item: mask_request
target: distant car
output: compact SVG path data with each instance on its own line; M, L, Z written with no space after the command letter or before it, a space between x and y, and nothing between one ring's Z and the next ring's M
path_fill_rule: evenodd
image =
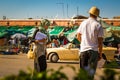
M50 62L54 62L55 63L59 61L57 60L77 60L78 62L79 58L79 48L74 48L76 47L72 44L70 43L62 47L56 48L47 48L47 60L50 60ZM114 60L115 50L116 52L117 48L109 47L104 47L103 50L103 55L102 53L103 59L106 59L104 60L109 61Z

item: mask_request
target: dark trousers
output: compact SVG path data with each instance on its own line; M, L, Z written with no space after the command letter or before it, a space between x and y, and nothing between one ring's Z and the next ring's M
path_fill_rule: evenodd
M81 52L80 57L80 68L86 71L88 74L89 75L93 78L94 78L94 74L95 74L98 60L98 55L99 57L98 51L88 50L89 51Z
M34 61L34 67L35 71L40 72L45 71L47 67L46 56L44 55L41 56L37 58L39 59L35 60Z

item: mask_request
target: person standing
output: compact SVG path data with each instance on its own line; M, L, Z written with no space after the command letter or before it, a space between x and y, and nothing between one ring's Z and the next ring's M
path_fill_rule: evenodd
M46 44L47 36L39 31L37 31L34 39L34 46L35 44L34 49L35 56L34 61L34 67L35 71L40 72L45 71L47 67L46 58L46 53L45 55L46 48Z
M41 27L40 28L36 28L36 32L35 30L33 37L35 45L35 50L33 51L35 51L34 66L35 71L40 72L45 71L47 69L46 54L46 49L48 41L50 41L49 38L47 31L49 24L48 20L46 19L41 22Z
M95 75L98 59L99 61L102 57L102 51L103 37L104 33L103 35L103 29L101 25L97 20L97 17L99 17L100 10L95 6L94 6L92 7L91 7L89 11L89 15L90 15L88 19L84 20L80 25L77 31L77 38L80 42L80 68L84 70L88 73L90 78L93 79L94 77L94 73Z
M50 21L47 19L43 19L41 22L40 31L45 34L47 35L48 39L47 38L47 43L48 45L51 41L50 35L48 31L48 27L50 26Z

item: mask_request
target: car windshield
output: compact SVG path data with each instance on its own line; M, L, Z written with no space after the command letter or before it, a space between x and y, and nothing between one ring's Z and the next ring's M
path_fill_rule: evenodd
M71 43L69 43L65 45L62 46L65 48L72 47L70 48L75 48L75 45Z
M66 48L70 45L68 44L62 46L65 48Z

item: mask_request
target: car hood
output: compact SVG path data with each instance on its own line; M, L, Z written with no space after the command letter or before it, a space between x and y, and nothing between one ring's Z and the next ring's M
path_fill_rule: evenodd
M117 50L117 48L111 47L103 47L103 50Z
M47 48L47 51L56 51L54 52L61 50L66 49L62 47L59 48Z

